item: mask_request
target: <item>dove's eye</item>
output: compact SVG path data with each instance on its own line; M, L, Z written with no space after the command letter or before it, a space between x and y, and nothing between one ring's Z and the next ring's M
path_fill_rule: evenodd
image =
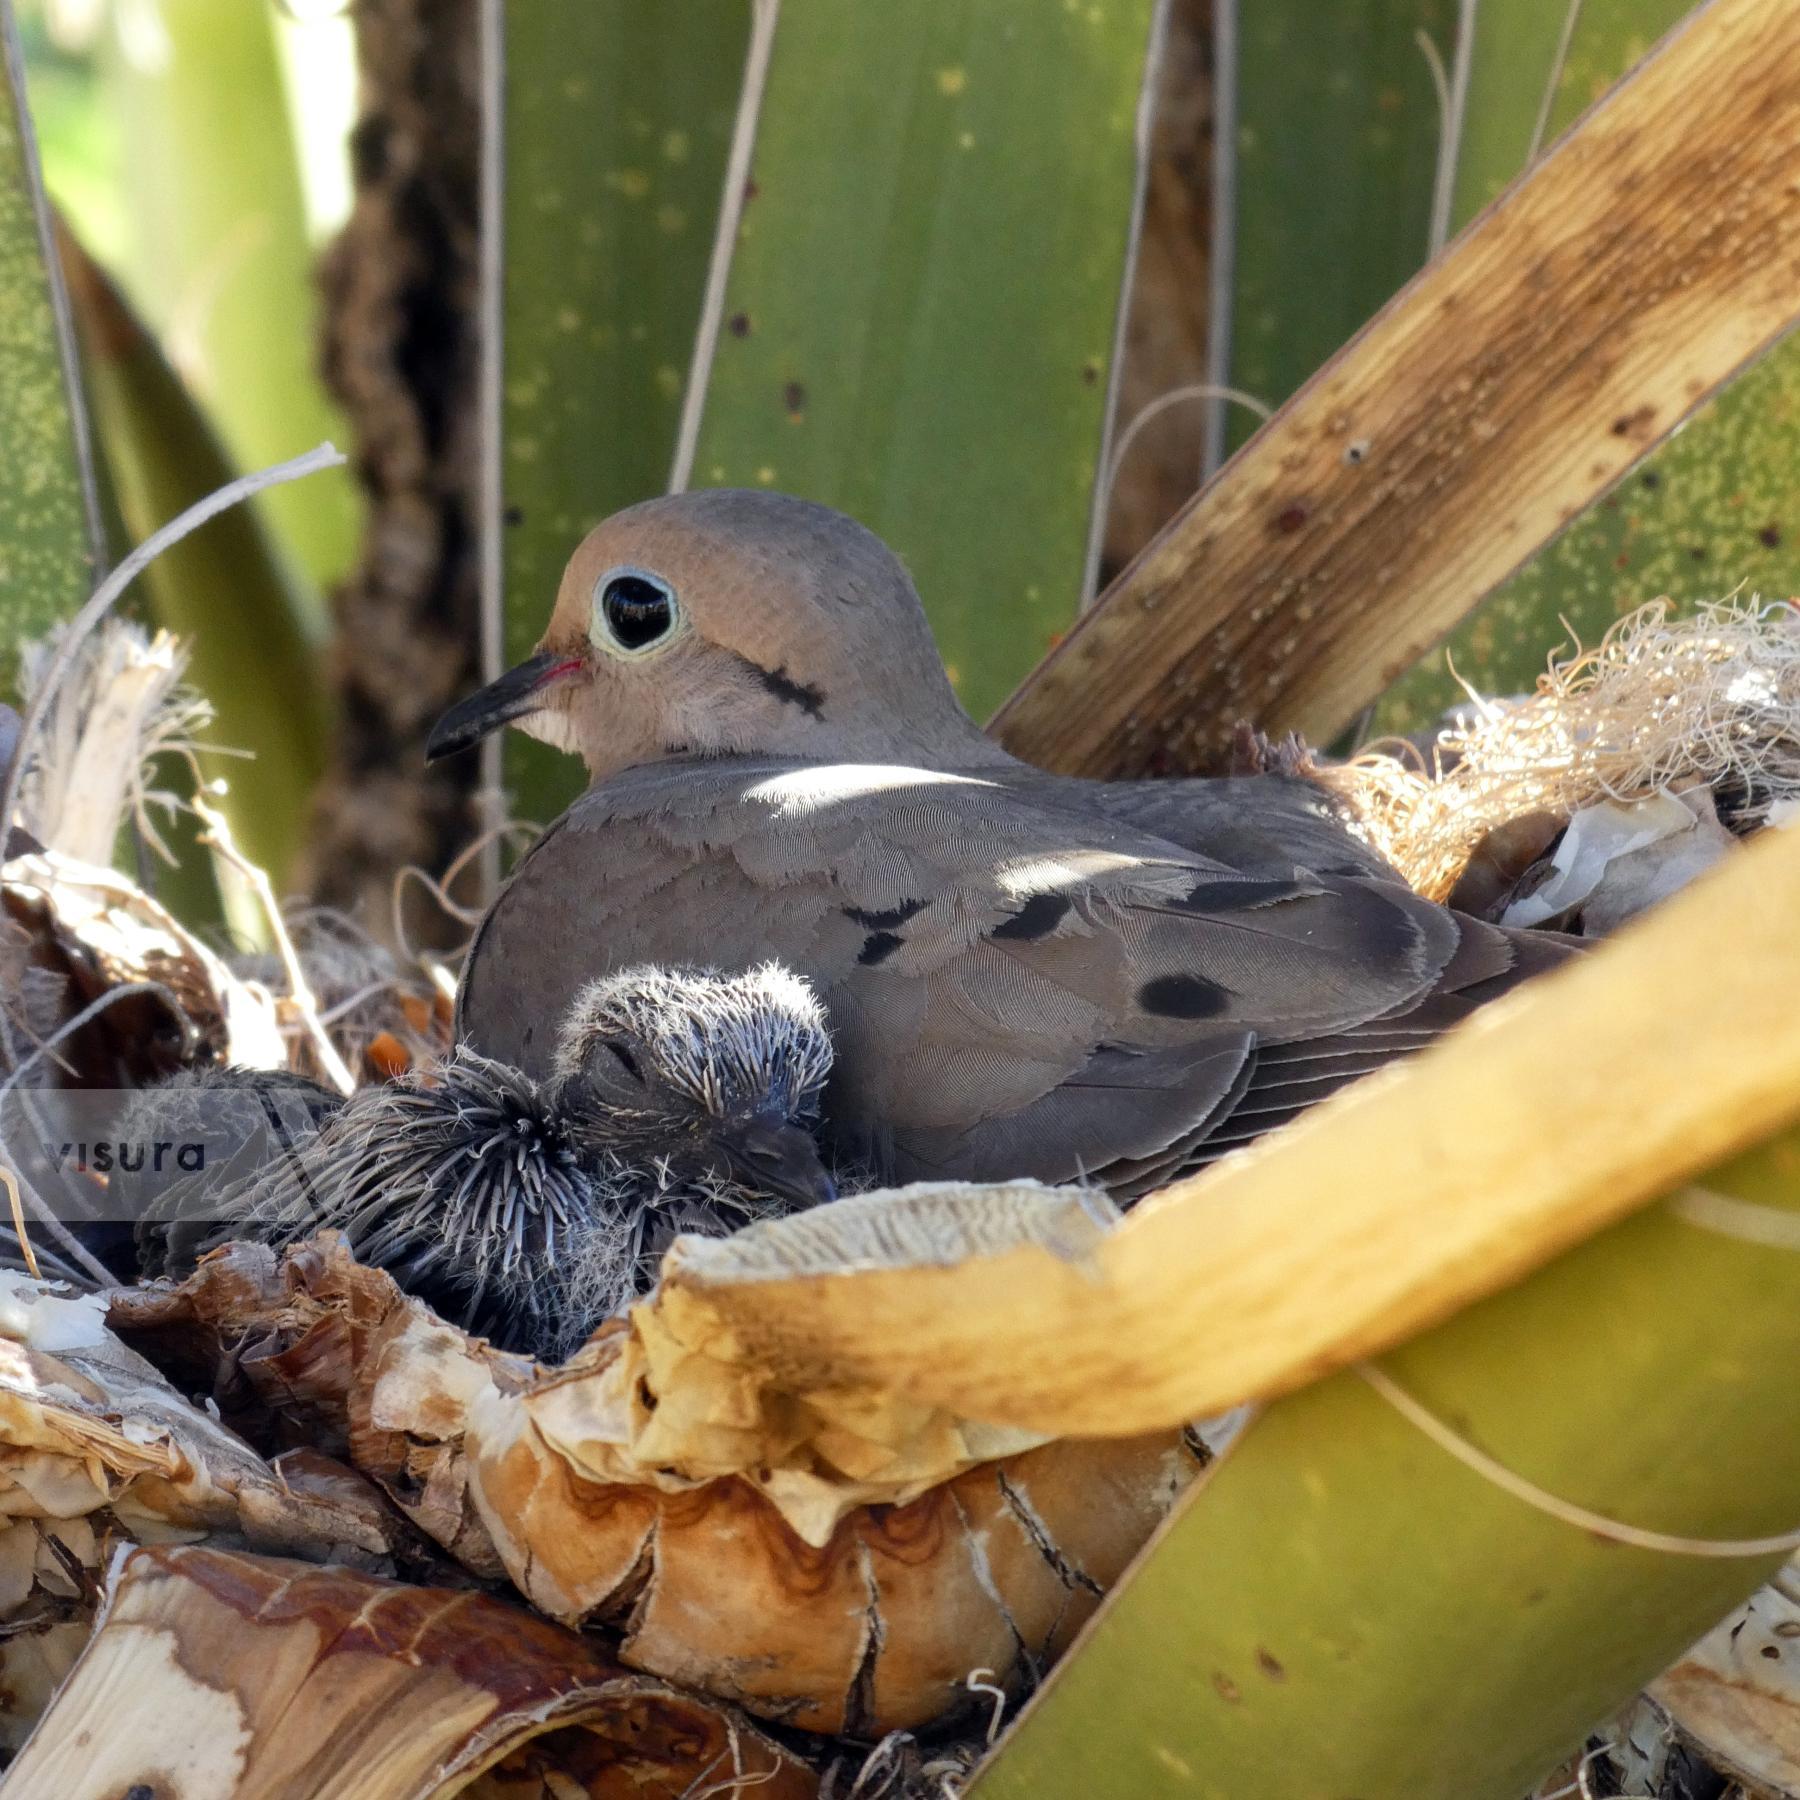
M681 611L671 588L658 577L639 570L615 570L598 582L590 636L597 646L617 656L631 657L650 653L672 640L681 624Z

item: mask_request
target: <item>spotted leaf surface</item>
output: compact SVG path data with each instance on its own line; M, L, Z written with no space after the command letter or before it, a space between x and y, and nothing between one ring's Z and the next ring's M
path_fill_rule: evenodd
M1458 674L1489 695L1530 691L1551 650L1574 635L1590 645L1621 615L1664 595L1686 610L1741 589L1773 600L1800 594L1800 341L1789 339L1731 382L1629 477L1495 592L1449 639L1392 687L1376 713L1379 730L1419 731L1466 697ZM1688 0L1586 0L1558 58L1567 0L1526 0L1479 10L1457 172L1455 224L1463 224L1526 167L1536 138L1548 144L1693 9ZM1612 422L1622 437L1634 427L1626 416Z
M5 67L0 70L0 446L0 645L0 694L13 690L18 679L12 653L18 641L71 614L89 592L95 567L95 533L75 414L80 399L71 392L68 353L53 301L39 188L9 15L0 9L0 36L5 38Z
M995 706L1077 613L1134 203L1137 119L1153 10L1150 0L1046 0L1032 7L915 0L883 21L880 55L869 54L865 17L853 8L791 4L780 11L692 471L692 485L770 486L845 508L888 540L910 564L962 700L978 717Z
M614 510L665 491L700 310L747 41L750 8L739 0L667 0L653 8L610 0L505 7L503 259L500 295L500 494L506 657L526 656L546 620L564 562L587 529ZM579 765L514 733L507 744L507 771L521 817L549 818L580 789Z

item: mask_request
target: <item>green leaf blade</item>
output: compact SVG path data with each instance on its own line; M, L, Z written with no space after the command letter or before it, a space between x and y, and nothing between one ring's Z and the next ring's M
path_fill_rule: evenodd
M542 3L505 9L503 264L500 332L500 518L505 654L510 661L527 655L549 614L564 561L587 530L611 512L666 490L700 311L748 34L749 8L739 0L674 0L650 9L613 0L584 0L574 7ZM508 782L522 817L549 818L582 783L578 764L513 733L506 747Z
M74 613L92 588L98 560L98 524L79 408L82 402L72 385L72 348L65 339L48 251L48 237L10 11L0 3L0 36L4 67L0 69L0 446L0 619L9 660L0 671L0 692L14 690L18 674L9 657L20 640L37 635Z
M118 268L128 295L158 335L217 428L232 462L241 469L268 466L325 439L346 442L346 423L327 395L318 371L319 309L299 165L278 54L273 0L162 0L129 19L119 12L102 42L101 93L118 117L126 154L116 176L126 203L126 250ZM349 469L337 469L258 495L252 506L268 521L272 541L306 579L293 583L314 641L322 641L330 627L322 592L349 571L357 552L362 507Z
M1232 148L1230 212L1217 226L1228 234L1232 275L1226 381L1271 406L1279 405L1352 336L1426 260L1441 114L1430 67L1417 39L1423 32L1447 64L1455 51L1456 8L1452 0L1359 0L1323 8L1304 0L1245 0L1237 6L1236 137ZM1234 449L1252 434L1257 420L1236 410L1228 418L1227 445Z
M1570 1747L1783 1562L1781 1551L1735 1560L1676 1554L1613 1542L1515 1497L1438 1446L1353 1372L1278 1401L1253 1423L1153 1545L970 1791L972 1800L1124 1800L1452 1793L1468 1800L1516 1800ZM1800 1440L1787 1372L1800 1348L1800 1256L1704 1230L1665 1204L1630 1219L1384 1359L1392 1380L1470 1444L1555 1497L1630 1526L1700 1539L1759 1537L1792 1529L1800 1501ZM1708 1174L1706 1188L1800 1221L1800 1138L1790 1132Z
M788 6L779 17L737 244L691 472L693 485L771 486L844 508L881 533L909 562L963 701L978 715L996 704L1078 610L1137 176L1136 124L1153 9L1147 0L1012 9L923 0L886 21L882 56L867 56L859 19L837 8Z

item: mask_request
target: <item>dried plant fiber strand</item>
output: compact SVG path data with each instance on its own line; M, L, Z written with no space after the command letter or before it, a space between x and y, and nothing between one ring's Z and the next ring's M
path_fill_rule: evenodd
M188 653L168 632L147 633L132 621L113 618L86 640L52 697L35 758L25 776L22 797L23 825L38 841L76 860L103 865L111 861L117 834L129 815L148 844L167 861L174 861L149 815L152 801L173 811L174 799L152 786L154 765L166 753L190 752L213 716L211 705L184 683ZM22 648L24 692L35 696L41 673L53 662L61 629Z
M1595 647L1552 661L1534 696L1513 704L1477 702L1471 720L1440 733L1434 770L1427 772L1411 757L1374 749L1344 767L1320 772L1351 804L1365 834L1420 892L1440 900L1450 892L1475 847L1493 828L1536 811L1567 816L1601 799L1626 802L1703 783L1716 791L1740 834L1782 814L1800 799L1800 611L1788 603L1724 600L1677 621L1667 599L1650 603L1617 622Z
M139 575L159 554L213 517L263 489L345 463L345 457L327 442L297 457L230 482L188 508L152 534L126 556L98 586L61 633L51 654L35 675L35 690L23 718L10 764L0 782L0 842L17 815L26 771L46 720L86 642ZM16 1071L19 1059L16 1033L6 1008L0 1006L0 1064ZM4 1140L0 1138L0 1160L7 1160ZM33 1212L44 1215L33 1196Z
M36 678L36 689L21 725L18 744L0 796L0 821L11 821L17 812L25 768L48 713L84 642L147 566L166 549L186 537L210 519L264 489L346 463L346 457L328 442L301 455L233 481L192 505L133 549L95 590L62 633L51 657Z
M1357 1374L1434 1444L1475 1473L1518 1500L1577 1529L1626 1546L1675 1555L1725 1560L1754 1559L1800 1548L1800 1529L1753 1539L1703 1539L1645 1530L1578 1506L1534 1484L1491 1457L1445 1423L1375 1365L1365 1362L1354 1365Z

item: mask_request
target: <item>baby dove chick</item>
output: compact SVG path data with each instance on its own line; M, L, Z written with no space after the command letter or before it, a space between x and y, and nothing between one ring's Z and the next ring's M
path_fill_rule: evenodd
M553 1073L541 1082L461 1046L440 1069L354 1094L310 1141L290 1149L218 1201L210 1244L246 1238L283 1246L329 1227L343 1232L360 1261L387 1269L400 1285L449 1319L507 1348L557 1361L577 1347L600 1321L653 1284L662 1251L679 1232L721 1235L757 1218L786 1214L836 1197L811 1133L833 1057L821 1007L804 982L773 963L733 977L640 966L588 984L578 995L558 1034Z

